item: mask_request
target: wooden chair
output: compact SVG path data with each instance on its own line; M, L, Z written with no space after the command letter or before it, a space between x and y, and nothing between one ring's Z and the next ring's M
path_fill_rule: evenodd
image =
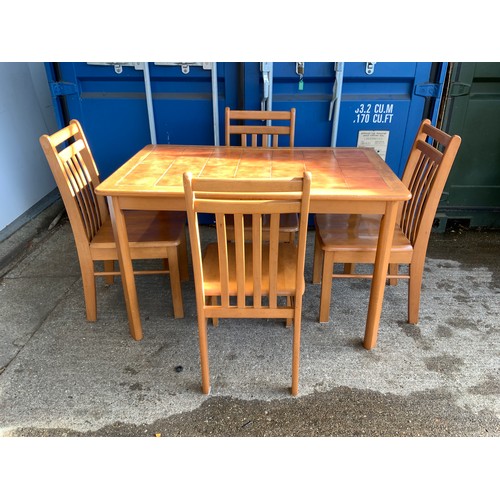
M296 109L292 108L288 111L233 110L226 106L225 111L225 145L230 146L231 136L239 135L242 147L248 147L248 139L251 139L250 147L267 147L271 137L272 139L272 147L277 149L279 136L287 136L289 140L289 147L294 148ZM280 240L294 243L299 224L297 214L283 214L280 223ZM227 222L228 238L233 238L234 232L233 225L229 219ZM267 232L269 225L269 221L264 219L263 226ZM252 226L248 223L246 237L250 236ZM286 123L279 125L273 124L272 120ZM239 122L233 124L233 119ZM246 122L241 125L241 121Z
M294 147L296 109L292 108L288 111L271 111L249 110L231 110L228 106L225 109L225 142L226 146L230 146L230 139L231 135L239 135L241 139L241 147L249 147L268 146L268 139L272 137L272 147L277 149L279 136L288 136L289 140L289 147ZM288 123L284 125L279 125L263 123L263 121L274 121L286 121ZM233 124L231 120L248 121L252 121L252 124L244 123ZM251 139L250 146L248 142L249 135Z
M98 171L80 123L73 119L68 126L51 135L41 135L40 141L62 197L71 225L76 245L82 277L87 320L96 322L97 316L95 277L104 276L107 283L112 283L114 275L119 275L120 271L114 271L114 263L118 258L111 222L105 199L94 194L94 190L100 182ZM160 270L135 271L136 274L169 273L175 318L182 318L184 314L180 281L188 279L187 245L185 228L186 216L185 212L127 211L126 220L132 259L161 259L164 267ZM95 261L103 261L103 271L95 271Z
M207 337L207 318L287 318L293 321L292 378L292 395L298 394L298 384L302 298L305 289L304 276L304 266L311 181L311 172L305 172L304 177L293 179L254 180L193 178L191 173L184 173L184 183L195 284L198 320L203 394L208 394L210 390L209 367ZM281 213L300 213L300 224L297 246L279 242L279 221ZM197 213L212 213L216 214L217 242L209 244L202 256ZM230 214L235 224L235 242L227 240L226 218ZM270 215L269 241L263 240L262 215ZM245 240L245 214L251 215L252 237L250 241ZM286 305L280 305L279 297L287 297ZM213 301L213 297L220 298L220 305ZM268 297L267 303L262 297Z
M405 168L402 180L412 194L411 199L400 206L392 245L388 278L391 285L396 284L398 278L409 279L408 302L408 322L414 325L418 322L422 277L428 243L437 207L445 184L462 139L456 135L452 137L431 125L430 120L426 119L420 125ZM334 215L317 214L315 218L316 233L313 268L313 283L321 283L321 293L319 322L327 322L329 318L332 278L372 278L371 274L355 274L356 263L374 264L381 216L375 215ZM344 263L344 274L334 274L334 263ZM407 264L410 271L406 274L399 274L399 264Z

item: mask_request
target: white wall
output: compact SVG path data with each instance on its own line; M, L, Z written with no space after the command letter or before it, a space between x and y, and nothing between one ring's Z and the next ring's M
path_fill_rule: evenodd
M53 177L38 140L43 133L52 133L58 129L43 63L13 62L0 62L0 231L28 210L56 187Z

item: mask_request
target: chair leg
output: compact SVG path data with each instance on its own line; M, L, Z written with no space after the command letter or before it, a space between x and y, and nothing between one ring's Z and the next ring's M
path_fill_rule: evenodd
M168 247L167 251L170 279L172 297L174 313L174 318L179 319L184 317L182 295L180 279L178 256L178 247Z
M344 274L355 274L356 264L354 263L345 263L344 266Z
M320 305L319 322L324 323L328 322L329 318L331 298L332 278L334 263L334 254L331 252L324 252L323 270L321 284Z
M210 394L210 383L209 366L208 351L207 328L207 321L204 315L198 315L199 340L200 356L201 369L202 383L202 390L203 394Z
M205 299L205 304L208 305L217 305L218 303L218 297L216 296L206 296ZM213 319L212 317L212 324L214 327L218 327L219 323L219 319L214 317Z
M188 262L188 255L187 246L186 233L185 228L182 233L182 237L181 242L178 249L180 277L181 281L189 281Z
M321 277L321 272L323 261L323 252L320 241L318 232L316 229L315 235L315 239L313 261L313 274L312 283L316 284L320 283Z
M389 274L393 275L397 275L399 271L399 265L397 264L389 264ZM389 285L394 286L396 286L398 282L398 279L396 278L389 278Z
M113 272L114 270L114 261L112 260L108 260L103 262L104 266L104 271L107 272ZM114 276L112 275L107 275L109 276L105 276L105 283L109 285L113 284L114 282Z
M423 275L424 261L420 264L415 263L410 265L410 277L408 287L408 323L413 324L418 324L422 281Z
M291 296L287 296L286 298L286 302L288 308L293 307L293 299ZM287 328L291 327L293 322L292 318L286 318L285 325Z
M83 288L86 313L87 320L93 322L97 321L97 308L96 289L93 262L89 262L90 265L80 265L81 269Z
M292 383L291 392L292 396L296 396L298 393L299 373L300 359L300 347L301 325L301 319L302 297L296 297L295 301L296 301L294 318L293 319L293 334L292 357Z
M213 306L216 306L219 302L219 300L217 296L216 295L212 295L211 300ZM215 326L219 326L219 318L212 318L212 325Z

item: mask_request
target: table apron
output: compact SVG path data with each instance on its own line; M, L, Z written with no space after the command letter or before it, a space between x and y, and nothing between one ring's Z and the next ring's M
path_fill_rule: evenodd
M176 211L180 210L185 211L186 209L184 197L173 197L145 196L141 197L137 196L123 196L108 196L108 199L112 198L117 198L121 209L124 210L155 210Z
M310 213L342 213L349 214L353 213L374 214L380 214L385 213L386 205L387 201L375 200L317 200L311 199L310 204ZM113 196L119 200L120 209L125 210L162 210L169 211L186 210L184 198L179 197L143 196Z
M356 213L365 214L380 214L385 213L387 200L317 200L311 199L310 204L310 213L323 213L327 214L332 213L352 214Z

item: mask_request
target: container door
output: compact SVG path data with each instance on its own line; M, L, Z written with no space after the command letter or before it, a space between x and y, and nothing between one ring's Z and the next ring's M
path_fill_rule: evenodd
M443 127L449 134L459 134L462 138L462 143L446 185L443 199L440 204L438 211L440 229L445 230L447 220L451 226L457 223L469 227L483 226L500 227L500 63L468 63L454 63L451 69L450 83L446 96L446 105L444 113Z
M334 63L330 62L288 62L258 63L244 63L244 82L240 104L242 109L259 109L288 110L292 107L296 107L296 122L295 143L296 147L322 146L331 146L332 125L331 116L332 91L335 80Z
M261 109L270 104L272 109L281 110L293 107L297 108L297 117L295 142L297 146L366 146L375 148L397 175L401 176L416 132L422 119L429 117L435 124L445 77L447 64L426 62L392 63L348 62L343 64L343 72L336 73L336 62L277 62L272 64L271 76L266 78L271 82L270 90L266 89L265 63L246 63L242 104L245 109ZM336 141L333 132L335 114L333 110L338 103L334 98L336 82L342 86Z
M414 62L403 63L375 62L359 62L355 63L345 63L337 142L337 146L365 146L374 147L397 175L401 177L417 130L423 118L435 117L439 103L445 74L442 67L446 63Z
M335 79L334 68L335 64L331 62L279 62L273 64L272 97L272 110L285 110L292 107L296 107L296 134L295 143L296 147L321 146L327 146L331 145L332 123L330 113L330 109L332 98L332 91Z
M49 81L53 94L65 113L62 121L66 124L72 119L78 119L82 124L98 167L102 180L108 176L129 158L145 145L151 142L150 138L143 72L135 65L98 65L82 63L58 63L56 71L59 80L55 82Z
M55 103L62 116L58 117L62 126L74 117L81 122L87 136L102 178L106 178L128 159L144 146L152 142L151 121L152 117L157 143L214 145L223 131L223 120L218 120L223 114L226 98L234 99L236 65L229 63L216 63L214 72L209 63L148 63L152 108L148 109L144 63L47 63L47 73Z
M224 144L224 106L242 109L297 109L296 146L332 146L334 87L336 83L335 62L293 62L255 63L217 63L214 88L213 74L200 63L149 63L153 111L157 142L177 144L217 144L217 130L220 144ZM441 88L442 63L344 63L336 146L370 146L375 148L400 177L421 118L432 116ZM55 98L66 114L65 119L76 118L82 122L100 169L104 178L151 140L144 71L140 63L57 63L49 78L58 78L50 82Z

